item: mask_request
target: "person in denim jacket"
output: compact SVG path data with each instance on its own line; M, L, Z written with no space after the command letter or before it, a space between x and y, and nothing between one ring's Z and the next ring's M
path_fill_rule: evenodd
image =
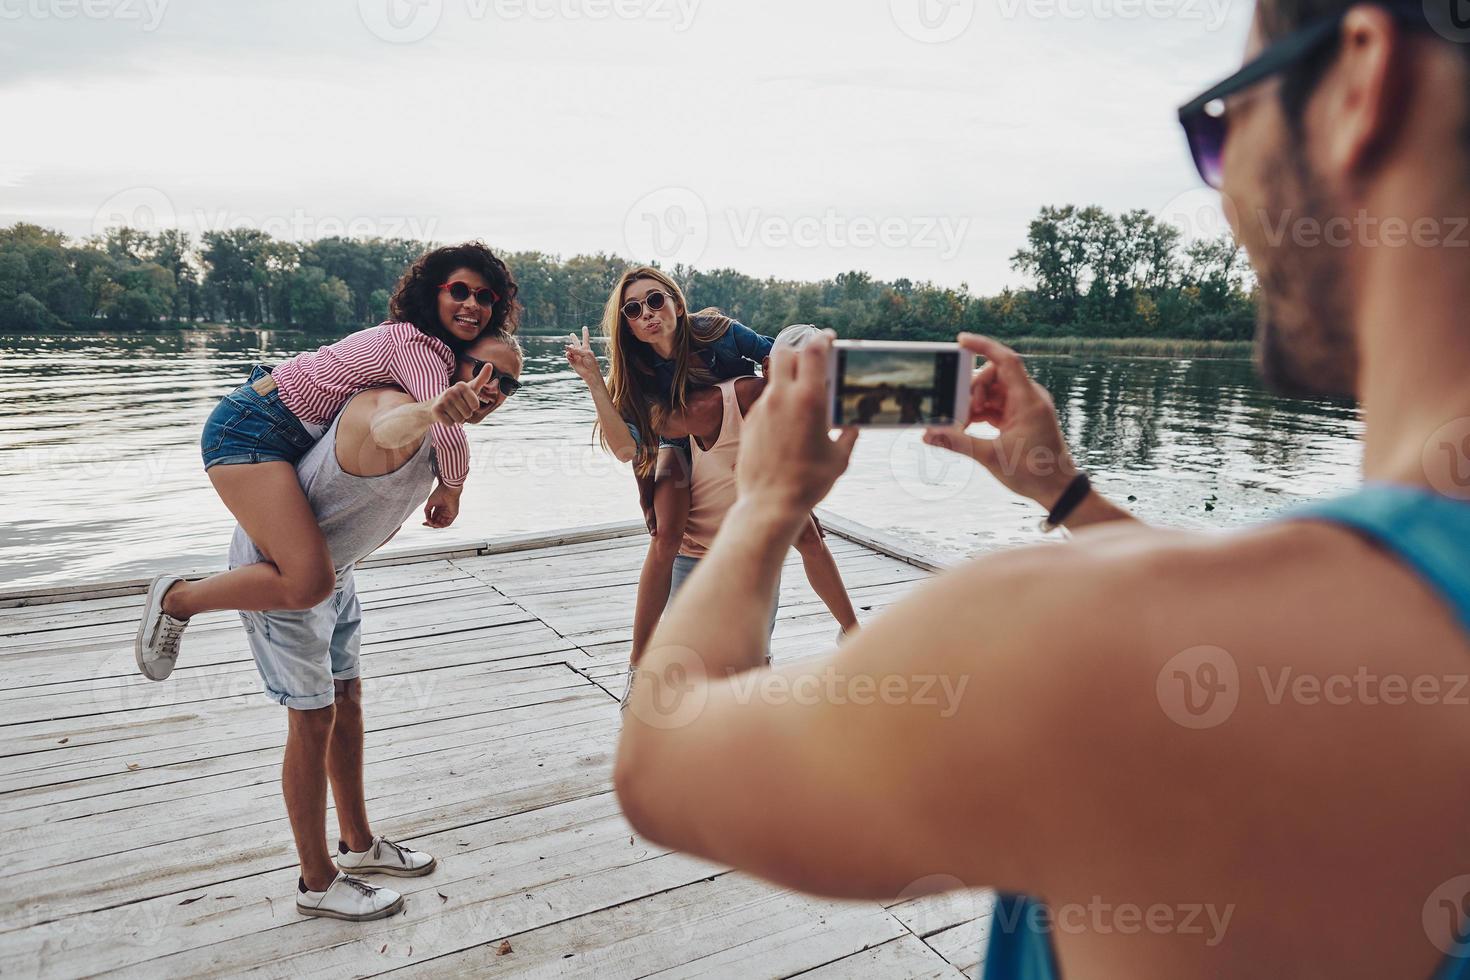
M627 270L610 294L601 324L609 345L610 371L605 380L585 328L579 344L575 336L565 349L570 366L587 385L598 411L598 429L602 444L621 461L633 463L651 543L640 577L634 620L632 662L637 663L669 596L673 569L690 507L689 454L688 439L661 439L659 424L673 412L683 412L692 389L755 373L755 367L769 355L773 341L711 308L691 314L681 288L662 271L647 266Z

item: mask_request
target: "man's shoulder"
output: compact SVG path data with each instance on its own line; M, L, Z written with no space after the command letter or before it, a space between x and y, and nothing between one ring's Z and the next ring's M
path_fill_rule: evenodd
M1023 592L1041 595L1075 640L1128 655L1145 651L1155 664L1184 650L1208 645L1230 650L1245 664L1315 663L1326 669L1335 661L1388 662L1422 648L1452 649L1458 655L1470 648L1470 640L1441 599L1417 573L1373 542L1345 527L1321 521L1287 520L1225 533L1159 529L1123 521L1086 530L1065 546L1023 549L1013 569ZM970 572L992 579L997 570Z

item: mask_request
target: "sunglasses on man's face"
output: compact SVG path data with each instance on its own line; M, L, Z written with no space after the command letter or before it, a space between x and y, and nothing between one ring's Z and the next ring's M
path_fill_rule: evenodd
M452 300L458 303L463 303L472 296L482 308L489 309L499 302L500 296L492 289L486 287L475 289L465 282L456 280L438 286L441 291L447 290Z
M645 305L649 310L656 311L661 310L671 297L665 293L654 289L644 296L642 301L635 299L626 301L621 309L624 316L630 321L639 319L643 314Z
M1223 182L1222 159L1228 131L1228 112L1226 100L1279 73L1339 40L1342 22L1349 11L1343 10L1308 24L1271 44L1237 72L1180 108L1177 114L1186 136L1194 162L1202 181L1218 190ZM1425 17L1423 3L1410 0L1392 0L1377 5L1406 22L1407 26L1432 27Z
M464 355L461 360L471 368L472 375L476 376L488 365L491 369L491 381L498 382L501 393L508 398L522 387L522 383L514 377L500 370L491 362Z

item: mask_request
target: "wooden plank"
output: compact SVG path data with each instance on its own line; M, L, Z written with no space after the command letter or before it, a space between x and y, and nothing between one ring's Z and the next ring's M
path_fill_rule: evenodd
M716 974L748 976L954 976L938 954L974 971L982 922L949 899L928 898L884 908L874 903L828 903L793 895L654 846L633 836L617 811L609 780L635 585L648 541L637 523L482 543L468 558L453 550L385 555L357 574L365 612L363 655L368 691L367 785L376 827L440 855L442 868L428 879L390 882L410 896L407 913L382 922L356 925L305 919L291 909L295 860L277 784L285 716L260 698L244 635L231 612L199 617L185 637L186 661L166 684L138 679L130 652L139 599L87 584L52 594L52 602L0 601L0 658L22 682L0 692L0 829L21 845L10 887L25 899L0 911L0 951L7 973L67 976L113 971L135 976L410 972L626 976ZM864 617L901 598L927 574L836 533L828 540ZM835 628L791 554L786 565L775 655L784 661L831 650ZM489 951L508 936L516 952L497 958Z
M667 853L632 838L609 792L592 797L471 824L413 842L441 858L441 868L426 879L393 879L393 886L407 895L407 910L401 915L373 923L352 924L306 920L291 912L266 924L259 905L229 916L206 943L179 937L179 928L167 934L164 955L139 964L126 975L233 976L251 972L274 975L310 972L331 975L366 975L434 958L482 943L488 937L527 930L708 877L715 869L694 859Z
M942 571L952 563L943 558L915 549L902 539L874 528L847 519L820 507L817 512L818 518L829 531L883 554L931 572Z
M278 781L283 746L275 745L232 756L235 765L183 775L168 781L116 780L104 785L100 779L88 795L63 797L38 787L6 796L6 808L0 812L0 832L14 832L48 823L66 824L68 834L99 820L112 825L140 814L141 808L161 803L173 803L225 793L247 786L275 785ZM461 710L408 724L367 730L364 749L371 764L430 754L458 744L488 741L491 737L515 739L604 716L607 697L585 686L494 699L482 710Z
M295 856L283 805L277 797L259 807L260 822L219 830L209 826L182 840L145 852L129 851L82 859L11 877L20 902L0 906L0 932L36 923L38 914L50 918L77 914L175 892L198 880L201 866L209 866L210 881L225 881L294 866ZM609 702L605 721L560 729L545 737L495 750L473 745L453 754L462 776L426 787L411 781L398 792L375 800L373 819L380 829L405 840L478 819L518 812L606 790L611 774L616 708ZM493 765L493 784L479 775Z
M644 532L642 522L620 522L558 532L512 536L495 542L468 542L445 546L393 550L364 560L358 567L371 569L478 555L497 554L620 537ZM0 608L26 607L56 602L143 594L151 581L150 577L66 586L41 587L30 589L0 591ZM221 566L178 571L185 577L201 577L221 571Z
M582 865L519 861L513 865L505 856L520 853L525 842L540 842L539 855L586 848L602 855L601 867L627 862L612 846L627 837L612 793L603 792L503 816L490 816L405 842L438 856L441 868L425 879L395 879L395 886L409 897L407 913L386 922L357 925L304 918L293 910L296 869L286 868L224 882L204 869L182 889L138 902L59 919L0 936L9 966L24 974L88 974L146 964L150 976L160 976L165 958L262 935L279 948L329 947L356 937L372 943L387 926L406 926L423 945L422 928L439 920L425 915L434 905L449 913L473 908L477 899L497 892L519 896ZM232 952L216 948L215 956Z
M544 976L549 977L682 977L711 974L748 978L791 976L908 934L903 927L876 904L817 899L784 891L733 872L506 938L514 950L506 956L495 956L498 935L485 944L402 971L406 977Z
M922 941L911 935L906 935L897 939L849 956L809 971L795 974L805 980L888 980L899 977L915 980L958 980L965 975Z

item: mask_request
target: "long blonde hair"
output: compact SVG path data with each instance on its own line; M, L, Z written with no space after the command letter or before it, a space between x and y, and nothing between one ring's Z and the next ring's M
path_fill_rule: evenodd
M688 390L693 385L711 385L720 380L691 352L720 338L733 322L717 309L709 308L690 314L682 289L669 276L654 267L642 266L625 271L609 295L602 317L602 330L609 343L610 372L607 383L612 400L621 417L635 426L639 434L638 454L633 463L639 475L647 475L656 463L658 447L657 423L669 411L682 411L686 407ZM672 297L677 307L673 359L676 367L671 391L667 399L656 389L652 347L632 334L621 312L626 290L633 282L646 279L656 282ZM599 438L605 449L608 445L606 434L599 429Z

